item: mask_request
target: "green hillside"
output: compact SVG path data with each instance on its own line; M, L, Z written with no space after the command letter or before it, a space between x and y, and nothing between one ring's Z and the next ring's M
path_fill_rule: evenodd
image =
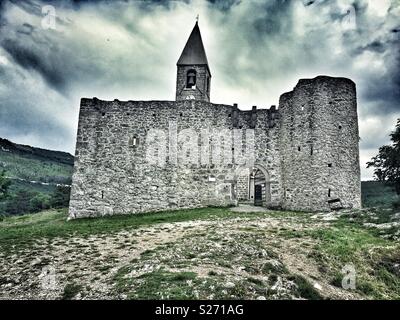
M0 139L0 168L5 169L10 177L18 178L31 181L69 184L71 180L72 169L74 160L73 156L67 153L58 151L51 151L13 143L5 139Z
M74 157L68 153L57 151L52 151L14 143L8 140L0 138L0 171L5 170L5 174L11 181L11 185L9 189L9 197L4 201L0 202L0 215L27 213L25 212L34 212L51 206L52 197L56 191L65 193L69 191L67 186L71 184Z
M394 187L383 183L379 181L363 181L361 185L362 191L362 201L363 207L372 207L387 208L391 208L394 202L398 201L398 197L396 194Z

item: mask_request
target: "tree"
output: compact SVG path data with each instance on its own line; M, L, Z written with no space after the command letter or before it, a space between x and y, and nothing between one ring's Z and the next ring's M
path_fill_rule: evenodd
M57 187L53 193L51 199L50 203L51 207L56 208L61 208L68 207L70 198L70 187L66 186L57 186Z
M39 193L30 199L29 204L29 211L32 212L38 212L50 208L50 199L51 199L49 195L41 193Z
M7 215L8 214L13 215L30 213L31 208L31 204L30 202L32 198L36 196L37 193L35 193L29 190L23 189L21 189L16 192L10 199L7 203L6 208Z
M10 179L6 178L5 174L5 170L2 170L0 173L0 201L5 199L8 195L8 190L11 183Z
M377 156L373 157L370 162L367 163L367 168L371 167L375 167L374 174L379 181L388 182L394 186L397 194L400 195L400 119L398 119L397 124L394 131L390 135L392 143L391 145L386 145L379 148L379 152Z

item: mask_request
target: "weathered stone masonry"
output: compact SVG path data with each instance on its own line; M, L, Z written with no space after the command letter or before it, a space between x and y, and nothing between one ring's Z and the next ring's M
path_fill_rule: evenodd
M359 139L355 83L350 80L342 78L318 77L314 79L300 80L294 91L281 96L279 110L281 115L280 132L282 179L284 192L283 197L283 205L284 209L311 211L328 209L327 203L328 199L340 199L345 207L359 208L361 204L359 153Z
M294 90L281 96L278 108L241 110L236 106L209 103L210 91L207 87L207 77L211 78L207 61L198 28L197 23L188 42L198 50L186 46L178 63L177 80L177 101L103 101L95 98L81 100L74 171L69 214L73 218L160 211L171 209L234 205L243 202L290 210L315 211L329 211L333 203L346 208L359 208L361 203L357 108L355 84L350 79L321 76L316 78L300 80ZM254 154L249 154L249 149L239 149L232 141L225 145L224 152L228 151L234 154L244 152L254 157L254 163L216 165L213 161L213 145L217 140L218 133L231 131L241 129L245 138L250 137L249 130L253 130ZM166 151L166 163L155 163L149 160L149 152L156 145L163 145L150 160L157 158L158 152ZM191 141L192 147L187 148L187 142L178 140L182 133L187 131L197 133ZM217 133L209 136L209 141L202 139L203 131ZM150 133L156 129L159 133L154 140L149 139ZM184 163L189 158L200 159L196 164ZM197 86L187 86L188 81L195 81ZM174 136L178 141L174 150ZM197 70L193 79L193 74L191 70Z
M211 159L209 165L178 165L169 162L163 166L149 164L145 153L149 148L147 137L149 130L156 128L164 130L167 138L170 123L176 123L178 133L189 128L199 133L201 129L215 128L219 131L236 127L245 130L251 127L250 112L239 111L232 106L211 104L203 101L140 101L124 102L116 101L110 102L93 99L82 99L78 132L75 168L70 206L71 217L90 216L117 213L131 213L170 209L200 207L211 205L229 205L237 203L235 193L237 175L241 170L240 166L229 165L225 166L213 165ZM256 155L275 178L278 174L279 159L275 157L267 158L266 146L269 140L267 129L255 135ZM268 117L268 110L258 110L260 123ZM272 189L278 206L278 183ZM277 127L270 129L270 136L276 135ZM137 141L137 146L132 146L132 139ZM270 142L270 148L276 148L276 144ZM165 150L169 152L169 139ZM278 152L272 149L271 155ZM210 181L211 176L216 181Z

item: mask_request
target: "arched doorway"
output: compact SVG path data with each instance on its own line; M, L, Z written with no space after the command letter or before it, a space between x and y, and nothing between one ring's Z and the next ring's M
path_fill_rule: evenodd
M256 164L250 171L249 188L249 199L254 205L259 206L267 206L271 203L270 182L270 178L267 170L262 167Z

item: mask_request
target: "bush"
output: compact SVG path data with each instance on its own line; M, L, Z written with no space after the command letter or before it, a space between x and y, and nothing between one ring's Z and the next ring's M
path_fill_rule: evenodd
M50 208L50 200L51 200L50 196L49 196L45 194L40 194L40 193L31 198L30 201L29 205L30 207L29 212L38 212Z
M6 213L8 214L15 215L25 213L29 213L30 206L30 202L31 198L35 195L34 193L27 190L20 190L10 197L10 198L7 202L6 209Z
M66 186L57 186L56 190L53 193L51 199L50 204L52 208L60 208L69 207L70 193L71 188Z
M7 177L6 179L5 172L6 174L5 170L2 170L0 173L0 200L5 199L7 198L8 194L8 190L11 183L11 182Z
M398 209L400 209L400 200L393 202L393 208L397 210Z
M7 200L5 207L5 213L9 215L16 215L30 213L38 212L50 208L51 197L44 193L40 193L24 189L19 190Z

